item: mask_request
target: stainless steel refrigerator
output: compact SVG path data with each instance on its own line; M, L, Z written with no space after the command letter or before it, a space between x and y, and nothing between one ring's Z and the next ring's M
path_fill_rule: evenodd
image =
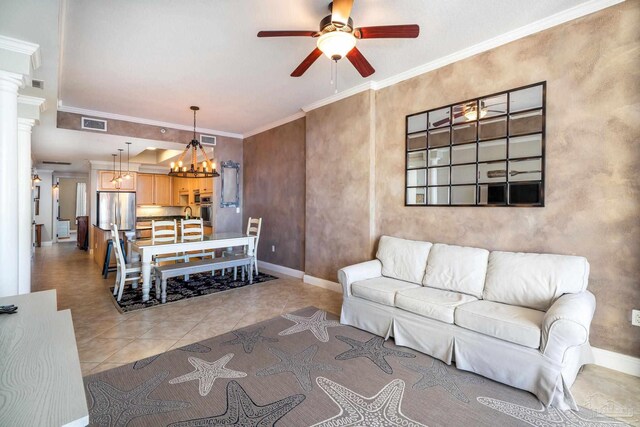
M120 231L135 230L136 222L136 192L117 192L97 191L97 219L96 223L99 228L106 230L111 229L111 224L115 223Z

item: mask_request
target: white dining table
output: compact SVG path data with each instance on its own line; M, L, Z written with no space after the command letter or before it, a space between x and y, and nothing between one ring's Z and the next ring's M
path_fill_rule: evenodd
M255 248L255 241L256 237L242 233L230 233L214 233L203 236L202 240L182 242L154 242L150 239L139 239L131 241L132 245L131 249L140 254L142 277L142 285L143 301L148 301L151 284L151 274L152 260L154 256L206 250L225 249L240 246L246 246L248 256L253 256Z

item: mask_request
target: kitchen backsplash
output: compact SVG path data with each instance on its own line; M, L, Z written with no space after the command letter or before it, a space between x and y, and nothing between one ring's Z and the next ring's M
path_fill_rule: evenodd
M185 212L184 211L185 207L151 207L148 206L144 207L137 207L136 212L136 217L168 216L184 216ZM199 206L191 205L193 216L199 216L200 210Z

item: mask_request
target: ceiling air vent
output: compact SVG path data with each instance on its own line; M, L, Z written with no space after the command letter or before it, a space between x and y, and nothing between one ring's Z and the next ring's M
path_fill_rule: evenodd
M205 135L201 134L200 137L200 143L204 146L215 146L216 144L216 136L210 135Z
M82 117L81 126L82 129L85 129L106 132L107 130L107 121L99 119L92 118Z
M71 165L71 163L69 162L51 161L42 161L42 164L60 165Z
M32 79L32 87L38 89L44 89L44 81L42 80Z

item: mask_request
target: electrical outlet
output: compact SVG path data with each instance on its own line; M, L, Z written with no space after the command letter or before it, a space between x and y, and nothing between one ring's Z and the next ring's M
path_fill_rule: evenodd
M632 325L636 326L640 326L640 310L634 310L636 309L632 310Z
M271 251L274 252L275 252L276 248L275 250L275 245L272 245L271 247Z

